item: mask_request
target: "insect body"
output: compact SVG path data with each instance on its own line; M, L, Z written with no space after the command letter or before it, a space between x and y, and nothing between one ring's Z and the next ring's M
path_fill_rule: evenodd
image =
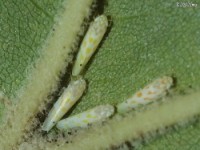
M57 127L58 129L62 130L66 130L72 128L82 127L86 127L90 124L91 124L95 122L103 121L104 120L112 115L113 115L114 111L114 107L111 105L101 105L94 108L79 114L73 116L62 120L58 122Z
M86 87L86 81L81 78L75 81L72 81L70 82L68 87L67 87L59 98L56 102L48 115L48 116L44 123L42 127L42 130L47 131L49 131L63 116L76 102L82 95Z
M91 24L83 40L81 45L72 71L72 75L75 76L79 75L95 51L97 47L102 39L104 34L105 34L108 24L108 21L106 16L102 15L98 17L97 17Z
M170 77L164 76L164 77L157 79L139 91L137 92L131 97L124 102L121 103L117 105L117 109L119 113L127 112L128 111L136 107L141 104L147 104L151 102L159 99L166 95L167 92L172 85L173 83L173 79Z

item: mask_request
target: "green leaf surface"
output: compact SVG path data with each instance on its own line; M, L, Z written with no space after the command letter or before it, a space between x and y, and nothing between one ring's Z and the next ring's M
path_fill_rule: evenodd
M129 97L132 93L141 88L155 78L165 75L171 75L177 78L177 91L182 91L186 90L190 87L199 87L200 81L199 77L200 73L198 68L199 66L200 47L198 43L199 39L199 22L200 24L199 16L200 12L199 8L181 8L177 7L177 1L172 0L168 1L133 1L129 0L121 1L109 0L108 5L105 10L106 15L111 15L112 27L106 38L102 43L101 47L94 57L85 75L89 83L88 90L86 94L73 112L80 112L96 105L110 103L115 104L124 100ZM144 147L147 149L197 149L198 146L190 146L199 141L199 127L198 123L191 128L180 129L166 136L159 138L153 143L149 143Z
M101 47L94 57L85 75L89 83L87 93L80 103L76 110L80 109L80 111L98 104L107 103L115 104L125 99L135 91L154 79L166 75L171 75L177 78L177 89L182 90L191 86L194 87L198 86L200 82L199 77L200 73L196 66L200 66L198 60L200 55L198 42L199 38L199 8L177 8L176 1L164 2L166 1L157 1L139 2L126 0L122 2L110 0L105 10L106 15L110 15L113 24L109 33L105 40L102 43Z
M157 150L164 149L171 150L175 149L188 150L195 150L199 149L200 143L200 135L199 137L200 129L200 123L198 122L196 122L196 123L187 127L186 128L172 131L169 133L163 136L158 137L153 141L149 144L142 145L142 146L137 149L141 150Z
M32 0L28 1L18 0L17 1L11 0L2 0L0 3L0 65L0 71L1 69L0 78L0 92L6 97L14 97L12 98L8 98L12 101L14 100L18 90L25 84L28 74L32 68L36 59L40 57L41 51L40 46L45 40L54 22L53 18L58 7L62 0L55 1L53 0L36 1ZM0 104L0 114L3 114L4 110L4 103L1 99Z
M177 7L177 1L173 0L168 1L160 0L139 1L125 0L109 0L105 8L105 14L111 16L109 30L97 52L88 65L84 75L88 82L88 88L86 93L76 107L72 114L80 112L100 104L116 104L126 99L137 90L141 88L155 78L165 75L171 75L177 78L177 91L182 91L186 90L190 87L198 88L200 83L199 60L200 53L199 50L200 33L199 29L200 19L200 12L199 7L187 7L183 8ZM14 96L16 92L24 83L29 68L33 63L35 59L39 57L40 53L38 49L44 41L48 33L52 26L54 14L60 1L20 1L4 0L0 2L0 48L1 46L0 55L0 69L2 70L0 76L0 89L7 96ZM140 147L146 149L197 149L199 141L199 122L184 129L175 130L167 135L159 137L154 141Z
M0 48L1 46L0 55L1 56L0 63L0 68L1 72L0 77L0 91L3 91L5 95L9 96L13 96L16 92L22 85L30 68L30 66L40 54L39 48L46 38L53 23L53 18L57 9L58 5L61 1L61 0L56 1L52 0L36 1L32 0L28 1L18 0L17 1L11 0L2 0L0 3Z

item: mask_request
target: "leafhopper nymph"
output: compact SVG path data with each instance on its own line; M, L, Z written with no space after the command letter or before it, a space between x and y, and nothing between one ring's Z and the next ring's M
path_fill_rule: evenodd
M95 19L90 25L88 30L84 38L80 47L80 49L77 55L75 63L73 67L72 74L73 76L77 76L80 75L81 72L91 57L94 53L96 49L101 41L107 29L108 23L107 17L105 15L101 15L96 18Z
M81 78L75 81L71 81L68 86L64 91L57 101L56 102L48 115L48 116L45 121L42 127L42 130L47 131L48 131L64 116L69 110L78 100L82 95L86 87L86 83L84 79Z
M57 128L61 130L66 130L72 128L77 128L79 127L84 128L88 127L88 125L96 122L100 122L103 121L112 115L113 115L114 111L114 107L111 105L102 105L95 107L91 109L76 115L70 117L62 120L57 123Z
M161 78L159 78L155 80L151 83L139 91L137 92L132 96L125 101L117 105L117 109L119 113L121 113L129 111L134 108L141 104L144 105L156 100L157 100L165 96L170 87L173 85L173 80L171 77L165 76Z

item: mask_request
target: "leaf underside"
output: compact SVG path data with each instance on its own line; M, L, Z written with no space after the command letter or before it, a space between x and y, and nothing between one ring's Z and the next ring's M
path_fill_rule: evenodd
M198 69L199 65L200 47L198 43L200 41L199 22L199 9L190 7L184 8L177 7L177 1L173 0L167 1L140 1L124 0L123 2L118 0L109 0L105 8L104 13L110 17L110 24L109 29L97 52L89 63L84 73L84 77L88 82L88 90L71 114L75 114L100 104L116 104L126 99L137 90L141 88L155 78L165 75L174 76L177 80L176 88L177 92L186 91L190 88L199 88L200 81L199 79L200 73ZM1 28L0 33L0 44L1 48L0 53L1 58L0 63L0 68L2 71L0 75L0 90L8 97L14 97L19 88L24 84L29 68L40 55L39 47L43 44L52 26L54 15L61 1L52 1L48 0L40 2L30 1L3 1L0 2L1 17L0 24ZM184 129L174 130L168 134L159 137L155 140L145 145L141 145L138 149L197 149L200 138L198 134L200 126L198 122Z

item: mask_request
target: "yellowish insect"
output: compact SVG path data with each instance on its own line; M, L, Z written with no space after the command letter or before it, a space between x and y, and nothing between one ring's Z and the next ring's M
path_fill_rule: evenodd
M58 122L56 127L61 130L66 130L72 128L76 128L80 127L84 128L89 126L88 125L96 122L100 122L103 121L112 115L113 115L114 111L114 107L111 105L99 105L101 106L94 107L94 108L79 114L73 116L62 120Z
M170 87L173 85L173 80L171 77L165 76L164 77L157 79L139 91L137 92L131 97L125 101L117 105L117 111L120 113L128 112L129 111L141 104L143 104L144 105L156 100L157 100L165 96Z
M74 65L73 67L72 74L74 76L78 76L81 72L91 57L95 51L97 47L101 41L106 31L108 25L108 21L106 16L104 15L100 15L102 16L98 16L91 24L83 40Z
M86 87L86 83L84 79L81 78L75 81L71 81L68 86L64 91L57 101L56 102L48 115L48 116L44 123L41 130L48 131L64 116L68 111L77 101L82 95Z

